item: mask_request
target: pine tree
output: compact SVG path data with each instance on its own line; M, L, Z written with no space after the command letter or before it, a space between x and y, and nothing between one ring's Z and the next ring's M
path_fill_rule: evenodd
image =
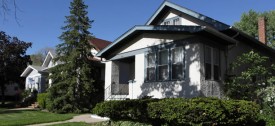
M70 16L66 16L66 26L62 27L63 32L59 38L64 42L56 46L56 51L57 57L53 60L62 64L58 65L51 69L51 75L50 77L53 81L52 86L49 90L49 100L51 101L49 105L49 110L51 111L60 113L73 112L77 113L82 112L87 112L92 108L93 98L94 95L97 90L92 78L93 67L92 62L88 59L89 57L91 46L88 41L92 38L92 34L88 30L91 26L92 20L91 22L87 15L89 13L85 10L89 7L81 0L73 0L70 5Z

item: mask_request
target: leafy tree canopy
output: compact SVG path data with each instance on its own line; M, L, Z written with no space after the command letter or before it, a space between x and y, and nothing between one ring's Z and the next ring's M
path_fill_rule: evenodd
M257 12L253 10L248 11L250 12L244 13L242 14L241 19L239 22L235 22L234 25L237 28L252 36L256 38L258 37L258 18L261 17L265 17L266 19L266 27L267 33L266 31L267 36L268 46L269 46L275 49L275 10L263 12Z
M24 84L24 79L20 77L20 75L24 70L27 66L30 61L30 59L29 55L26 55L26 50L33 45L29 42L25 42L20 40L16 37L11 37L5 34L5 32L1 31L0 34L0 85L0 89L2 93L2 104L4 104L4 95L5 86L10 83L13 83Z

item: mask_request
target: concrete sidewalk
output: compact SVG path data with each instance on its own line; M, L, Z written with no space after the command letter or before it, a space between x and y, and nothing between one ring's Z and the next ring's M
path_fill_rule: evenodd
M55 122L47 123L38 124L28 125L26 126L46 126L50 125L59 124L71 122L78 122L93 123L106 121L108 120L101 118L103 119L97 118L95 118L91 117L91 114L84 114L82 115L74 116L73 119L68 120L64 121Z

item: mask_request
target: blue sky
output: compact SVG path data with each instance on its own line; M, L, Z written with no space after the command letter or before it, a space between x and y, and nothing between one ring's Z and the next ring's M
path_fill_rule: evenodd
M62 32L61 27L64 26L65 16L69 15L70 0L15 0L20 9L17 13L19 19L20 25L17 24L13 16L12 12L7 16L7 20L3 21L3 15L0 15L0 30L5 31L8 35L17 37L21 40L34 43L32 47L28 49L27 54L32 54L45 47L54 47L61 42L58 38ZM164 0L86 0L85 2L88 6L88 15L94 22L90 31L96 37L107 40L112 41L114 40L129 29L135 25L144 25L146 22L161 4ZM172 2L210 17L225 23L229 25L233 25L233 23L240 20L240 17L243 12L247 12L251 9L260 12L272 10L275 10L275 0L196 0L169 0ZM10 8L12 11L12 6Z

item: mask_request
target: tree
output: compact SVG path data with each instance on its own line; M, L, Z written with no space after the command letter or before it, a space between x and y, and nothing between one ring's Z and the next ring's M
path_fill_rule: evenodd
M55 49L50 47L46 47L44 48L43 48L38 51L34 54L31 55L31 57L32 65L41 66L43 63L49 51L54 51Z
M258 100L257 92L258 90L269 86L274 84L275 80L274 76L275 72L275 64L271 63L268 57L264 56L261 55L253 51L249 51L251 52L245 53L243 54L236 59L231 65L232 69L232 73L237 75L231 77L226 81L225 88L226 95L230 98L234 99L247 100L253 101ZM237 73L236 70L243 70L239 73Z
M275 49L275 10L264 12L263 13L257 12L253 10L251 10L247 13L243 13L239 22L235 22L234 25L235 27L256 38L258 37L258 18L261 17L265 17L267 22L266 21L267 32L267 36L268 46L269 46Z
M84 4L83 0L73 0L70 5L70 16L66 16L66 24L62 29L64 31L59 38L64 42L56 46L56 53L57 55L54 61L58 61L63 63L51 69L52 74L50 77L53 81L53 85L49 90L49 98L51 102L49 106L49 110L55 112L61 113L70 112L86 112L90 110L95 98L93 97L96 93L97 90L92 75L96 74L93 70L92 62L88 59L90 55L90 50L92 47L88 42L92 37L91 33L87 30L91 27L92 20L91 22L88 16L87 17L88 12L86 11L88 6Z
M15 37L11 37L5 34L5 32L1 31L0 34L0 82L0 87L2 99L2 104L5 104L5 86L10 83L16 83L20 84L24 83L24 78L21 78L20 75L23 72L27 65L30 61L30 56L26 54L26 50L33 45L29 42L26 42L22 41Z
M0 14L3 18L4 20L6 19L6 15L10 14L8 13L11 12L10 6L12 5L14 9L14 17L17 23L19 24L17 14L18 7L16 3L16 0L1 0L0 3Z

